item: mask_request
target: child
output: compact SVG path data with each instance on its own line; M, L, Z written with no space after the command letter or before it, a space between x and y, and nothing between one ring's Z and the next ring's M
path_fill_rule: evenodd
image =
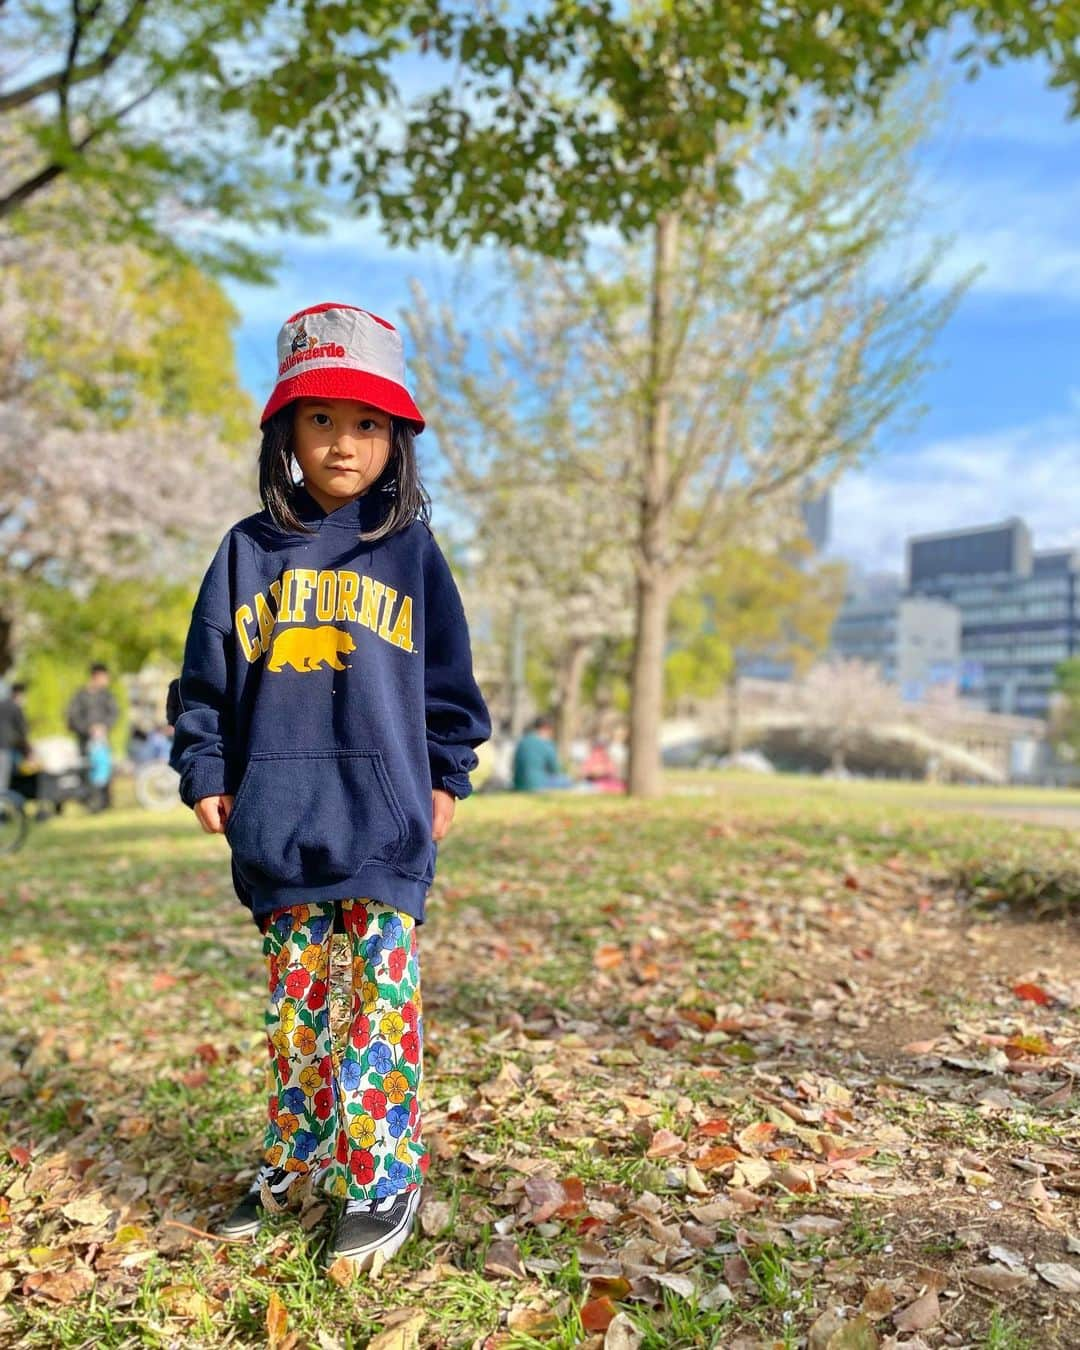
M386 320L344 304L321 304L291 316L278 335L278 379L262 417L259 487L264 509L229 529L206 573L194 609L178 688L171 765L181 774L180 793L207 832L226 834L235 889L262 932L268 975L269 1108L262 1168L245 1197L216 1231L226 1237L251 1236L301 1176L348 1200L327 1255L369 1268L377 1252L389 1260L410 1234L428 1164L420 1113L423 1026L417 940L438 851L492 726L473 674L468 630L458 589L428 524L431 504L420 480L413 442L425 421L405 388L401 336ZM332 1058L327 1003L328 962L333 931L348 933L352 956L352 1022L337 1073Z
M86 754L91 791L88 803L90 811L99 812L108 808L111 804L112 754L108 739L108 732L105 724L92 724L90 731Z

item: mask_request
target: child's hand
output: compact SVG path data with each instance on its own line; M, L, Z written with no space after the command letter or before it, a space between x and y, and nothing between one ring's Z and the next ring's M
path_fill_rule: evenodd
M433 827L432 834L433 840L437 842L443 839L449 831L453 820L456 800L452 794L442 789L436 789L432 791L433 805Z
M223 833L225 825L231 813L234 798L232 794L221 794L206 797L198 800L195 805L195 814L203 830L210 833Z

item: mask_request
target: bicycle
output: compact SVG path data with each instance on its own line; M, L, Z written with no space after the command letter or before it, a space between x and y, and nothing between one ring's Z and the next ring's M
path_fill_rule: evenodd
M18 793L11 791L2 791L0 795L0 854L13 853L23 846L29 828L29 819L26 812L24 798Z
M145 809L160 811L170 810L180 804L179 791L179 776L165 760L152 760L137 766L134 773L134 791L137 802Z

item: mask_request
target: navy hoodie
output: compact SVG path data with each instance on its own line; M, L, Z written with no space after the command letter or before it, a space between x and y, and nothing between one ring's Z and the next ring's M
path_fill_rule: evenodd
M356 534L373 528L387 514L389 498L374 490L328 513L301 487L294 508L313 533L283 532L265 510L236 523L224 537L204 577L193 611L179 686L179 709L170 761L180 775L180 796L189 807L210 794L236 794L224 831L231 850L234 888L256 921L280 907L355 897L378 899L424 922L426 894L434 876L437 847L432 838L432 788L443 788L459 799L470 794L477 747L491 736L490 716L474 677L466 618L452 573L430 529L420 520L376 543L361 543Z

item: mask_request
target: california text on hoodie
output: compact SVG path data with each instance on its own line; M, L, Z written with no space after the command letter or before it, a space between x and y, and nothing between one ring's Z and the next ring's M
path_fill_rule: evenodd
M303 488L296 490L295 511L314 533L283 532L265 510L236 523L224 537L204 577L193 611L179 686L180 704L170 761L180 775L180 796L189 807L210 794L236 794L224 831L231 850L234 889L256 921L277 909L317 901L371 896L424 922L426 893L434 877L437 847L432 838L432 788L441 788L462 799L472 791L468 775L478 762L474 749L491 736L490 716L473 674L469 635L460 595L444 556L429 528L419 520L373 544L357 540L386 516L389 499L373 490L327 514Z

